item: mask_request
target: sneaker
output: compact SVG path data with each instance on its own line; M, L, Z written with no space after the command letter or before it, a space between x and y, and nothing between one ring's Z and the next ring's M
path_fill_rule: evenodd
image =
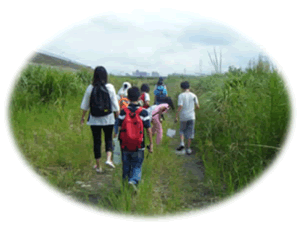
M133 183L135 182L129 181L128 184L133 188L136 193L138 190L137 186Z
M183 150L185 147L182 145L181 145L175 150L179 151Z
M177 149L175 152L175 154L180 155L185 155L186 154L186 150L183 149L183 150L178 151Z
M110 161L107 161L104 163L112 168L115 168L115 165Z
M98 169L96 164L93 168L95 169L97 173L102 173L103 171L101 167L99 168Z
M189 156L192 152L193 151L189 148L188 149L187 147L186 152Z

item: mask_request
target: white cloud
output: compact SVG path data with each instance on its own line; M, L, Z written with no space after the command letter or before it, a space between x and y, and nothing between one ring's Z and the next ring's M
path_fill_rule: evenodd
M100 64L111 69L113 71L124 71L130 73L134 70L146 70L148 73L155 69L164 75L175 72L182 72L186 68L187 73L199 72L199 60L201 59L203 72L210 73L213 69L210 63L207 51L212 51L214 46L221 47L223 54L224 69L231 65L240 65L244 68L250 59L257 55L260 51L258 47L230 28L223 25L217 22L202 18L194 14L188 14L172 10L161 10L161 12L151 13L140 10L136 10L129 14L107 14L94 18L67 31L54 39L42 48L46 50L82 63L94 67Z

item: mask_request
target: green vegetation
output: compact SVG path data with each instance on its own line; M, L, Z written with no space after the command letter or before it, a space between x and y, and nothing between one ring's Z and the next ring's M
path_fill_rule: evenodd
M44 177L54 186L83 202L124 214L150 215L167 214L191 210L194 203L198 207L202 207L233 194L242 189L261 174L278 154L287 130L290 116L290 110L287 91L282 80L276 71L270 67L269 63L261 59L257 62L244 71L231 67L228 73L194 78L170 77L164 81L175 104L180 90L180 81L189 80L192 91L197 94L200 104L197 114L195 139L192 148L196 153L193 159L175 155L173 151L178 144L178 137L173 139L164 136L161 146L154 145L154 154L149 154L145 151L142 180L138 193L134 195L128 186L123 187L121 179L121 165L114 170L106 169L104 174L97 174L92 168L94 161L92 147L92 135L89 126L80 126L81 109L80 104L87 85L91 82L92 72L87 69L73 72L42 66L29 65L22 73L13 93L10 107L12 128L21 151L36 172ZM153 88L158 79L116 77L110 74L109 81L118 90L125 80L139 87L145 82L152 88L150 94L153 101ZM205 179L200 182L184 168L193 161L201 161L205 169ZM167 120L163 122L164 134L168 128L177 128L178 124L174 124L174 112L169 112ZM80 186L79 182L88 186Z
M45 54L37 52L33 56L30 60L30 63L39 64L49 65L53 66L58 67L61 69L66 69L74 71L74 70L78 70L83 69L92 70L92 68L69 60L65 60Z

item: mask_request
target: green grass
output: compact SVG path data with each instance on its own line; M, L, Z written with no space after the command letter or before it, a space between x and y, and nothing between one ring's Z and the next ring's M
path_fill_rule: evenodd
M87 125L80 126L81 109L80 105L84 92L92 77L92 73L86 70L74 72L64 71L48 67L31 65L23 71L13 93L10 106L11 114L10 119L14 135L22 153L32 166L35 171L44 177L54 186L86 203L93 203L100 208L104 208L123 214L147 215L147 216L168 214L190 210L186 203L197 199L203 206L234 194L242 189L261 174L272 162L279 152L286 135L290 117L290 108L287 90L279 74L261 59L245 71L232 69L225 75L215 75L197 78L170 77L165 80L169 94L173 99L175 106L180 92L180 82L187 80L191 83L191 90L199 97L200 107L196 114L196 133L191 148L196 151L196 156L205 166L205 177L203 183L199 184L192 175L184 175L184 165L189 163L172 153L177 141L165 136L160 146L154 145L154 154L148 154L145 150L145 160L143 164L143 175L138 194L133 195L130 188L122 186L120 166L102 176L96 174L91 168L94 163L91 130ZM153 104L153 88L158 79L117 77L110 74L109 81L118 90L124 81L128 81L133 85L140 87L142 83L147 83L151 86L150 95ZM79 186L76 182L96 183L98 179L106 182L99 187L89 190ZM168 128L178 128L178 124L174 124L174 111L170 113L163 125L164 131ZM91 201L93 197L98 200Z

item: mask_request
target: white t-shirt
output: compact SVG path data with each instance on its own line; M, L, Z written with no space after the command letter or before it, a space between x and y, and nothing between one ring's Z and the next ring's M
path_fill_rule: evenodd
M114 125L115 121L114 114L112 113L110 114L105 116L99 117L95 117L91 115L89 115L89 120L87 121L87 125L103 125L101 126L108 125ZM118 102L117 97L114 86L113 85L108 83L107 85L106 83L106 87L108 90L111 102L112 112L116 112L120 110ZM90 84L87 88L82 101L81 105L81 109L84 110L89 110L90 108L90 99L91 93L93 89L93 85Z
M149 94L145 92L145 101L150 101L150 95Z
M180 112L180 121L196 120L195 119L195 104L198 105L198 100L197 96L193 93L189 91L185 91L178 96L178 106L182 106L182 110Z

